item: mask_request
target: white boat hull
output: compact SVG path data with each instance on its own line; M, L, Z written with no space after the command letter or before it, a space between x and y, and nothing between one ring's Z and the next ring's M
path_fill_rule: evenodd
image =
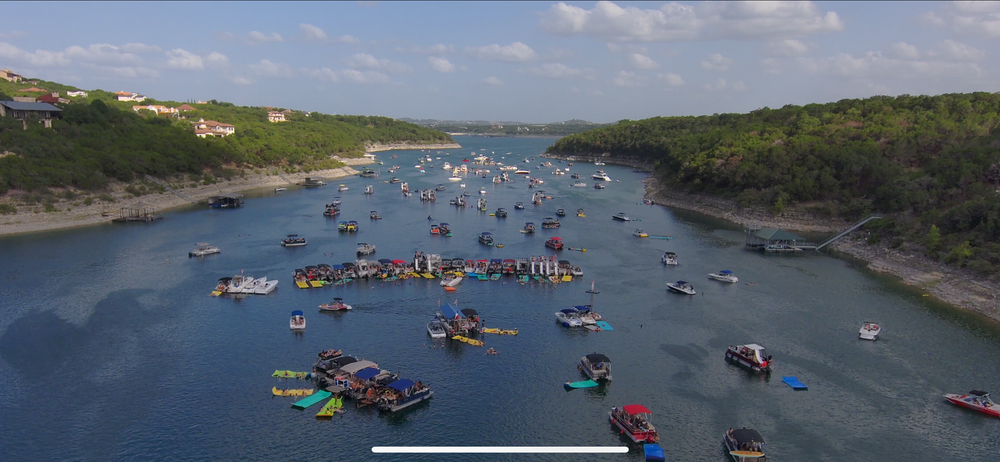
M259 284L256 288L254 292L256 294L265 295L271 293L276 287L279 281L275 280L266 280L263 284Z
M581 327L583 324L581 320L577 318L564 316L566 315L560 312L555 315L557 322L558 322L565 327Z
M717 273L713 273L708 275L711 279L724 282L734 283L738 282L738 278L733 275L726 276L728 275L722 275Z
M256 289L260 286L266 283L267 277L263 277L261 278L255 279L244 285L241 290L241 293L250 294L255 293Z
M290 319L290 330L304 330L306 327L306 322L304 317L297 320L294 317Z
M462 278L456 277L448 279L443 279L440 284L442 286L450 287L454 287L461 283L462 282Z
M675 284L671 283L667 283L668 288L673 291L679 293L690 295L695 295L696 291L691 288L681 287Z
M881 331L881 326L876 326L873 328L867 328L864 325L859 332L859 339L869 340L873 341L878 339L878 337Z

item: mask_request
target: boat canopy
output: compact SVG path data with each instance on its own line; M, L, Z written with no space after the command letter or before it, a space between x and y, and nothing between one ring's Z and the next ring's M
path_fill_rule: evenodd
M296 310L292 312L292 316L303 316L303 312L300 310Z
M677 253L671 252L666 252L665 255L670 256L674 256L675 258L676 254Z
M463 314L467 317L478 316L478 312L476 310L469 308L465 308L467 309L462 309L461 312Z
M763 443L765 442L763 438L756 430L743 428L744 429L733 430L732 435L737 442L739 444L756 442Z
M314 270L318 268L319 267L310 265L305 267L305 270L309 271Z
M379 259L378 262L382 264L392 264L392 260L390 259Z
M515 260L513 259L505 259L504 258L503 263L515 263Z
M580 312L586 312L590 311L590 307L586 305L578 305L573 308Z
M989 391L972 390L967 394L971 395L980 396L985 396L989 395Z
M406 390L415 385L414 381L407 379L400 379L387 385L389 387L402 392Z
M287 235L286 236L286 237L291 238L296 238L297 236L297 234L289 234Z
M585 356L590 363L594 364L602 362L611 363L610 359L606 356L602 354L598 353L593 353Z
M481 236L491 236L491 233L489 232L483 232L482 231Z
M448 223L444 222L443 222L439 224L441 225L439 226L446 227L451 226Z
M356 265L352 262L345 262L341 264L345 268L354 268L355 266Z
M567 265L567 266L571 264L570 261L566 260L558 260L558 264L561 265Z
M624 411L631 415L640 414L652 414L652 412L642 405L636 404L627 405L622 408Z
M332 268L336 270L341 270L345 269L345 266L340 264L334 264L336 265L332 265Z
M525 225L528 226L526 225L530 225L534 226L534 223L532 222L526 222Z
M352 374L364 369L371 367L377 367L377 364L371 361L361 360L356 362L343 366L340 370L347 373Z
M575 308L568 308L560 310L562 313L569 314L578 313L578 310Z
M331 268L331 265L323 263L316 265L319 268Z
M234 278L230 277L222 277L224 278L219 278L218 282L228 282L232 280Z
M551 237L550 240L555 241L561 241L561 238L559 237Z
M381 372L378 368L372 367L363 369L355 373L355 377L363 380L367 380L372 378L376 376Z
M503 260L501 259L492 259L491 258L490 263L502 263Z
M341 356L329 361L339 367L359 361L357 358L350 356Z
M685 281L677 281L676 285L684 285L689 284Z
M723 270L718 273L722 274L732 274L732 271L728 270Z
M204 247L209 245L209 243L205 243L204 242L200 243L195 244L200 247Z
M449 304L445 304L439 308L443 316L448 319L457 319L462 318L457 308L453 305Z
M393 264L401 264L405 265L406 263L406 261L398 259L390 261Z

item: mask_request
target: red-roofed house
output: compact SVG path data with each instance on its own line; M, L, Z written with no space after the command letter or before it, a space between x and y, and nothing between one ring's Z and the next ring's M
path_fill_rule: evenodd
M196 135L205 139L207 136L220 137L224 137L235 133L235 127L234 125L222 123L214 121L206 121L200 118L198 122L191 122L194 126Z
M36 102L39 102L52 104L59 103L69 103L69 99L59 97L59 92L51 92L53 93L43 95L36 98Z
M176 108L178 111L182 112L189 111L193 111L197 109L187 104L184 104Z

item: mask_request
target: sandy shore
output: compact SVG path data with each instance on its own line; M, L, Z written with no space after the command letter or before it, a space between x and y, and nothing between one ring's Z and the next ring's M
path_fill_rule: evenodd
M128 184L118 183L111 185L108 191L87 196L82 195L73 199L61 199L53 205L57 211L45 212L43 205L23 206L11 201L10 194L0 201L17 205L18 213L10 215L0 215L0 235L18 234L107 223L119 215L119 208L140 205L151 207L158 213L173 208L192 204L188 200L168 191L151 193L136 197L125 190ZM260 188L284 187L300 182L305 178L332 179L359 174L352 166L374 163L371 158L346 158L338 160L349 166L334 169L290 174L246 173L245 177L236 177L228 181L222 180L214 184L177 189L178 193L202 203L212 195L234 193ZM99 199L102 193L115 200L111 202ZM84 205L85 197L90 197L94 202L90 205ZM165 184L176 184L177 182L166 181Z

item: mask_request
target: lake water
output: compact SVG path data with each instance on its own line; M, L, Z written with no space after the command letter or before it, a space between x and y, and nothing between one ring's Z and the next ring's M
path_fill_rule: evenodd
M613 180L605 190L568 187L576 180L534 168L551 139L457 137L462 145L421 174L415 167L420 151L380 152L382 174L378 179L344 178L322 188L251 192L242 210L210 210L201 205L167 212L164 220L148 225L109 225L0 238L0 458L7 460L443 460L442 456L372 455L374 445L626 445L607 420L609 408L638 402L652 410L668 460L726 461L720 438L727 428L754 427L765 437L773 461L996 460L1000 445L998 420L948 404L941 394L1000 388L1000 331L978 317L954 311L859 265L820 254L768 255L744 250L739 227L695 214L641 205L643 175L618 166L602 166ZM586 252L562 251L561 257L581 266L586 276L561 284L465 281L449 294L434 280L406 280L399 283L353 282L345 286L300 290L292 285L292 270L309 265L353 261L357 242L376 244L375 258L411 259L415 250L466 258L511 258L553 253L542 246L551 234ZM272 398L270 388L307 385L271 378L274 369L309 371L318 352L332 346L431 385L435 398L396 416L351 406L329 422L314 419L318 406L300 412L289 407L295 398ZM495 186L488 179L467 178L468 189L486 188L490 211L504 206L510 214L505 220L447 204L460 190L439 167L445 160L457 165L474 150L538 172L551 199L533 207L525 180ZM460 308L476 308L489 326L520 329L519 336L487 336L486 343L501 354L487 357L485 348L453 343L433 349L425 327L439 304L458 301ZM281 280L274 294L238 299L209 297L216 279L241 272ZM615 329L597 333L560 327L552 314L564 307L588 303L590 283L596 281L595 307ZM722 360L727 345L761 343L775 359L776 370L770 377L747 374ZM584 379L576 366L583 354L601 351L612 359L614 381L605 387L567 392L562 383ZM446 183L435 204L403 197L384 170L395 163L413 191ZM641 446L624 456L458 456L470 460L643 460ZM525 235L518 232L527 220L539 224L559 207L568 210L561 229ZM885 326L878 342L858 341L860 323L871 320ZM316 307L338 295L355 308L349 313L320 313ZM301 336L288 331L288 317L297 308L305 311L309 327ZM667 292L665 281L690 280L700 294L690 297ZM428 216L452 224L453 238L430 236ZM222 254L202 258L186 257L199 241L220 246ZM707 279L708 272L733 269L741 283L728 285ZM322 217L323 205L339 194L344 212L334 220ZM282 248L279 240L291 232L308 238L307 247ZM487 248L476 243L479 232L491 231L504 248ZM337 220L359 220L357 235L337 233ZM780 381L783 375L797 376L810 390L796 392ZM678 253L680 266L664 267L658 259L667 249ZM636 226L674 240L631 237ZM610 219L620 210L641 221L631 224ZM570 170L589 176L597 167L580 163ZM375 195L362 195L365 184L375 184ZM384 219L370 222L369 210L377 210Z

